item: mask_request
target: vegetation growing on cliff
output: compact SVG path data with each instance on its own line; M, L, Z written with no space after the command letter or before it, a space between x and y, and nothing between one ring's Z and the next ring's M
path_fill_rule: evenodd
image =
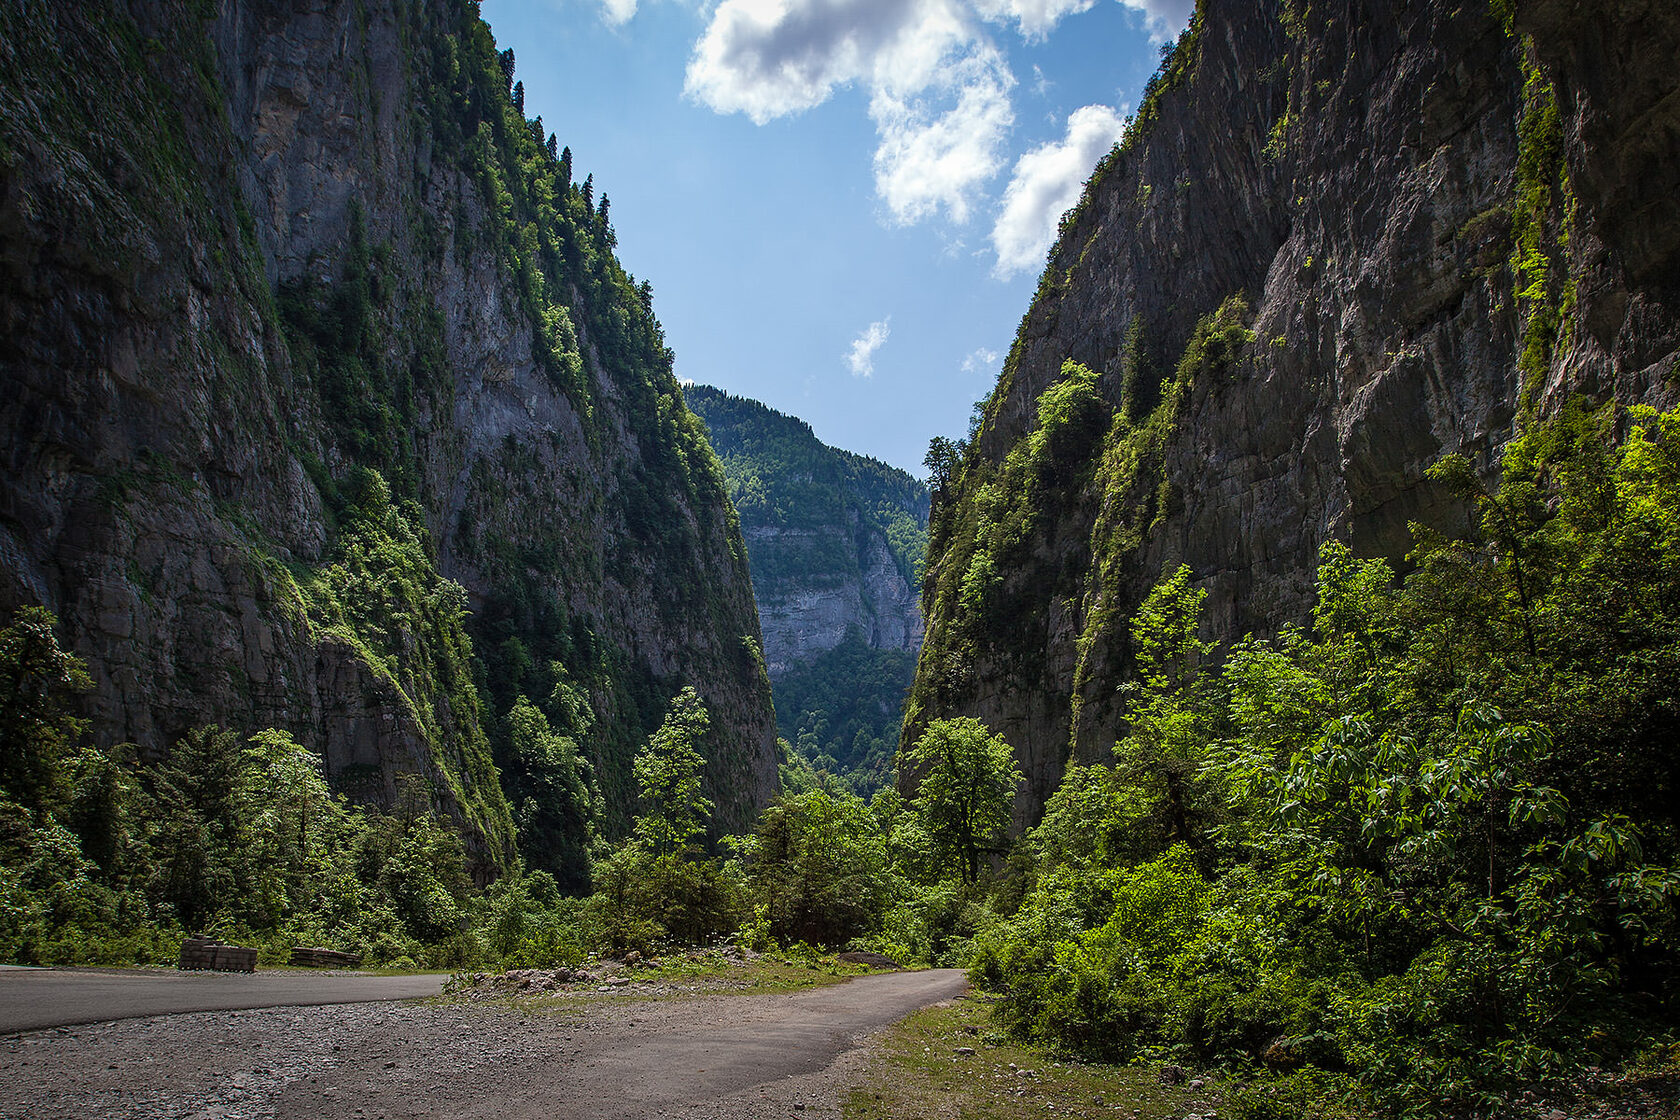
M283 732L268 729L246 740L219 728L201 728L183 737L160 761L142 765L131 745L103 748L80 742L63 712L67 694L88 685L80 663L59 649L49 615L31 609L0 632L0 674L15 686L4 699L7 757L27 759L28 767L11 767L0 785L0 957L13 962L125 964L169 958L187 931L259 939L270 961L297 944L331 944L355 950L380 963L467 963L474 943L462 935L462 921L488 903L474 894L458 829L431 811L431 798L419 780L406 786L393 814L370 813L329 789L318 756ZM27 779L30 772L51 775L45 783Z
M1511 444L1500 488L1484 492L1462 462L1446 459L1434 473L1480 507L1479 533L1461 540L1421 534L1408 578L1334 543L1324 548L1312 625L1216 651L1197 637L1204 596L1183 568L1161 583L1129 622L1137 672L1124 692L1128 728L1106 765L1072 768L1035 829L1007 855L995 844L1019 780L1008 745L974 720L934 722L909 753L920 783L911 799L885 789L868 804L836 788L789 792L723 854L702 842L709 808L698 782L708 718L696 695L680 694L636 762L643 795L636 836L601 864L591 900L567 904L546 875L515 875L485 893L471 889L454 834L415 799L390 816L359 811L328 792L312 755L278 732L241 741L213 728L187 737L160 766L79 746L62 704L84 682L38 611L0 633L5 775L4 948L16 960L157 955L187 925L248 931L276 945L309 938L362 947L384 960L570 962L592 946L640 950L732 934L755 946L808 940L873 948L913 960L970 961L977 981L997 987L1003 1025L1077 1054L1117 1061L1146 1055L1302 1079L1310 1091L1392 1114L1484 1113L1520 1088L1567 1077L1589 1063L1611 1069L1674 1037L1680 984L1680 838L1673 812L1680 786L1671 740L1680 675L1680 414L1635 410L1619 450L1605 438L1615 416L1574 407Z
M517 862L488 886L476 886L459 824L434 810L437 799L419 775L402 778L391 810L362 808L331 788L318 756L281 730L266 729L247 739L218 727L195 728L158 760L143 760L131 745L92 746L69 707L89 683L83 665L59 646L51 615L31 608L0 630L0 960L28 964L169 962L185 935L203 933L260 947L263 964L283 963L294 945L325 945L362 954L368 964L397 967L576 966L587 952L655 951L735 937L760 949L809 942L882 948L910 961L945 951L940 931L953 925L958 856L972 869L972 849L942 848L937 838L948 833L990 842L1008 783L992 791L972 819L928 798L907 805L890 789L867 803L843 789L789 792L762 816L754 832L716 844L706 839L714 808L700 788L711 715L694 689L681 690L634 760L640 794L633 835L612 849L594 831L587 767L532 703L520 702L511 715L516 742L552 795L542 818L586 848L592 877L579 887Z
M1247 301L1236 293L1197 323L1170 375L1155 374L1139 327L1133 329L1115 377L1069 361L1036 402L1036 422L999 464L968 456L950 478L933 511L929 544L929 577L922 592L928 618L948 620L930 632L906 709L906 737L917 736L927 715L956 709L973 685L972 665L977 654L1009 659L1016 650L1044 647L1022 635L1041 635L1050 619L1049 603L1072 602L1084 606L1072 703L1076 723L1086 684L1099 660L1118 656L1122 644L1111 640L1125 606L1114 599L1135 549L1173 501L1163 470L1165 449L1194 390L1216 388L1252 340ZM1061 540L1062 526L1077 510L1096 511L1088 541Z
M1027 892L980 940L975 975L1005 992L999 1013L1013 1029L1109 1060L1153 1052L1267 1068L1345 1071L1358 1092L1401 1114L1482 1110L1500 1091L1557 1077L1584 1064L1618 1064L1672 1030L1680 973L1680 841L1672 811L1680 778L1668 742L1680 656L1680 415L1635 411L1626 445L1609 451L1604 417L1573 409L1512 443L1499 491L1479 494L1482 535L1465 541L1420 537L1415 572L1399 585L1385 562L1356 560L1341 544L1325 547L1313 627L1237 644L1216 667L1194 637L1201 598L1181 572L1161 585L1131 623L1141 676L1126 696L1129 730L1108 766L1072 770L1027 841ZM1471 472L1450 459L1436 473L1469 486Z
M331 563L313 570L299 568L293 588L317 642L335 642L352 651L374 679L386 687L425 745L431 772L416 777L433 784L438 803L463 818L488 847L486 863L505 869L516 859L514 823L482 724L480 695L473 679L473 646L466 633L466 596L461 586L438 575L417 506L395 504L384 478L376 471L358 467L337 491L339 530ZM365 798L368 789L347 789Z
M647 604L669 628L716 633L727 646L740 626L708 581L696 536L734 532L720 471L701 428L683 404L648 289L619 266L606 199L573 182L571 160L512 97L513 67L471 4L416 18L407 58L435 168L450 168L488 204L478 211L458 208L449 234L430 220L416 226L421 255L489 256L505 270L531 334L536 365L576 409L592 451L602 449L597 385L609 381L635 427L639 456L617 464L608 486L624 546L606 549L605 562L580 550L571 516L528 491L555 452L505 440L473 463L459 524L449 526L456 550L485 573L484 608L466 620L478 641L469 648L478 689L470 712L453 701L463 741L489 744L518 811L522 857L575 889L588 885L592 836L626 830L634 796L631 759L677 682L657 680L567 603L637 555L651 558L671 592ZM343 262L329 284L307 279L281 287L279 303L295 365L310 377L338 457L383 472L398 495L435 508L439 496L425 493L419 431L452 413L456 386L443 341L442 313L395 240L376 241L354 203ZM333 501L345 475L317 468L313 477ZM494 831L507 863L512 829L504 810ZM504 511L514 504L534 509L520 524L508 524ZM451 678L452 697L473 691L474 681ZM724 561L744 586L744 556ZM415 699L422 709L433 701L424 678ZM741 668L725 657L724 675Z
M871 648L855 627L837 646L785 670L773 683L780 732L813 770L831 775L865 798L893 781L903 702L914 678L916 652Z

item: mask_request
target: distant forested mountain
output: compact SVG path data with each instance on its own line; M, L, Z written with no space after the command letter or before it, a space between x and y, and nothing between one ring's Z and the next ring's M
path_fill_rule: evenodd
M687 388L688 406L705 421L741 520L762 627L764 656L775 688L780 732L811 762L836 773L868 772L858 780L868 789L890 772L904 690L909 686L923 631L917 599L930 498L923 482L878 460L830 447L818 440L807 422L708 386Z

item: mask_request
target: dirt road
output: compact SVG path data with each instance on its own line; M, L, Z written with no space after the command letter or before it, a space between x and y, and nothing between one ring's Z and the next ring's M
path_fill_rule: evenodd
M200 1013L49 1030L0 1039L0 1117L227 1118L353 1117L362 1120L457 1117L537 1117L576 1120L682 1117L692 1120L757 1120L768 1117L833 1116L867 1037L917 1008L956 996L966 987L962 972L941 970L866 976L839 985L790 995L704 997L638 1001L616 996L573 1001L532 1012L484 1006L385 1003Z

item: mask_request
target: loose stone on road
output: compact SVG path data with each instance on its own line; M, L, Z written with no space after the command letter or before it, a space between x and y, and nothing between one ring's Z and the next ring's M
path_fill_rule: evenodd
M866 1038L918 1008L959 995L966 987L961 971L937 970L868 976L796 994L711 996L657 1000L572 1000L531 1012L487 1005L386 1003L190 1014L44 1031L0 1040L0 1116L149 1118L166 1116L275 1117L347 1116L360 1118L531 1117L584 1120L678 1116L696 1120L756 1120L761 1117L834 1116Z

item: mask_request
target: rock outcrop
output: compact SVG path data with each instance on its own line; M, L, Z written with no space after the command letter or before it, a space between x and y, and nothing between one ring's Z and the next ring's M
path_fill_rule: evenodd
M978 432L937 481L924 603L930 625L903 734L908 743L932 717L972 713L1015 744L1029 781L1016 806L1019 824L1033 820L1070 758L1099 760L1123 729L1130 614L1160 576L1186 563L1207 593L1209 639L1271 631L1308 611L1317 549L1329 538L1349 541L1357 553L1404 559L1413 521L1455 528L1465 513L1423 474L1443 454L1464 453L1494 482L1500 450L1523 421L1580 394L1594 401L1672 403L1680 324L1680 74L1673 66L1680 21L1653 0L1313 4L1206 0L1143 100L1129 137L1098 169L1061 233Z
M605 205L572 183L570 160L510 103L511 66L466 0L227 0L222 4L97 0L88 4L9 4L0 18L0 463L0 611L35 602L50 607L98 683L87 708L97 737L159 751L194 724L284 728L318 749L341 784L389 803L405 773L427 778L435 802L461 819L486 866L510 859L514 829L487 743L516 692L564 717L561 684L588 709L574 724L617 829L634 803L630 756L682 683L696 684L712 712L707 781L723 828L741 828L775 789L774 730L743 546L704 434L685 408L645 292L615 262Z
M837 647L851 630L859 631L870 648L913 651L919 648L923 628L916 595L878 527L866 523L856 509L840 511L840 520L809 529L785 530L773 525L742 525L750 557L790 551L846 554L851 562L842 572L813 572L809 583L770 580L758 597L765 657L772 680L794 665Z

